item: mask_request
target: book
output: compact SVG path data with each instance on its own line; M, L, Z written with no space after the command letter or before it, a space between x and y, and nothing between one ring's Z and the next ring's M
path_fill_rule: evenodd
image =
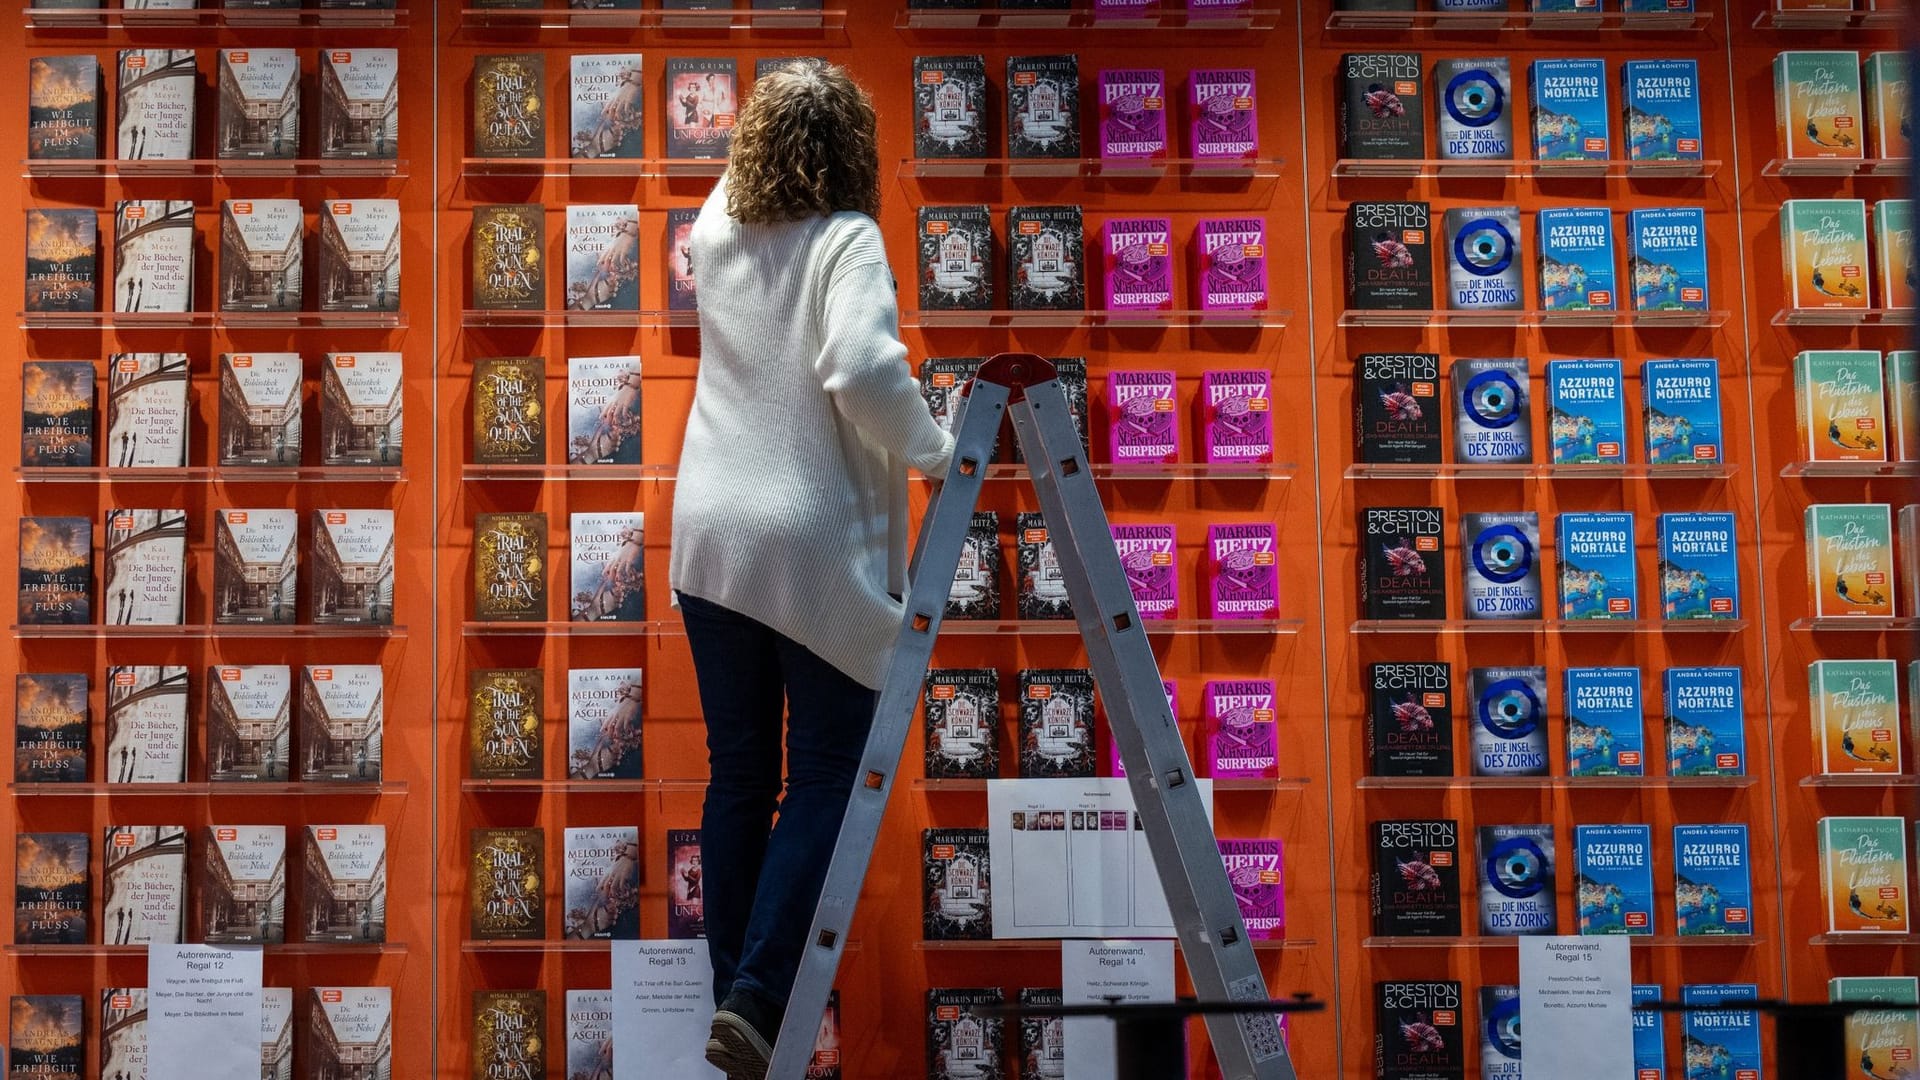
M1682 1043L1683 1062L1709 1061L1723 1075L1750 1080L1759 1080L1763 1075L1761 1020L1758 1010L1699 1009L1683 1012ZM1750 983L1738 984L1690 984L1681 986L1681 1001L1687 1005L1722 1006L1730 1002L1750 1001L1758 998L1757 985Z
M1375 1080L1463 1080L1465 1059L1462 984L1456 980L1382 981L1374 983L1375 1008L1374 1071Z
M1451 665L1444 661L1416 661L1412 662L1377 662L1368 665L1369 710L1365 719L1369 774L1376 776L1454 776L1454 747L1451 702Z
M1535 59L1528 66L1528 89L1533 135L1533 156L1538 160L1606 160L1612 157L1609 129L1610 116L1605 60L1597 59Z
M569 310L591 311L598 310L639 311L639 211L636 205L569 204L566 208L565 305Z
M309 1019L307 1080L332 1080L361 1063L387 1063L393 1059L392 989L388 987L336 987L316 986L309 988Z
M1654 929L1652 840L1650 827L1642 824L1603 825L1581 824L1574 827L1576 907L1580 935L1616 934L1652 935Z
M1706 310L1710 305L1706 243L1707 227L1703 210L1697 207L1642 208L1628 211L1628 266L1634 310Z
M1780 220L1783 271L1789 307L1797 309L1865 309L1872 306L1873 291L1869 245L1868 218L1865 201L1857 199L1791 199L1782 204Z
M31 57L28 64L27 156L30 160L93 159L100 157L102 77L98 57L89 53Z
M706 937L702 858L702 839L699 830L668 829L666 837L667 855L667 938L672 939L697 939Z
M575 668L568 671L568 778L573 780L638 779L644 776L643 729L643 669L635 668Z
M1492 206L1448 209L1444 215L1448 272L1448 308L1455 310L1518 310L1524 307L1523 270L1526 261L1521 247L1520 216L1516 206Z
M1104 277L1103 297L1105 309L1127 311L1170 310L1174 303L1174 281L1170 218L1114 218L1102 223L1101 230Z
M1366 619L1440 620L1447 618L1447 577L1444 553L1445 508L1433 507L1371 507L1362 509L1359 526L1364 551L1360 561L1360 601Z
M192 202L184 200L160 201L121 201L115 204L115 222L113 304L115 313L187 312L193 309L193 268L195 239L195 212Z
M1433 256L1431 250L1431 214L1427 202L1356 202L1347 207L1346 306L1354 310L1426 310L1435 307Z
M297 51L290 48L254 48L220 49L217 70L218 100L217 157L224 159L270 158L291 159L300 156L300 63Z
M1879 286L1873 300L1878 307L1891 308L1914 308L1916 279L1913 233L1913 202L1907 199L1883 199L1873 205L1871 215L1875 261L1871 276Z
M401 241L399 201L393 199L326 200L321 214L318 245L319 307L322 311L398 311L401 277Z
M1819 819L1819 851L1825 931L1829 933L1873 933L1906 934L1910 927L1906 838L1907 821L1900 817L1829 817Z
M1072 619L1073 615L1064 577L1043 516L1037 512L1022 512L1016 516L1015 526L1018 590L1017 612L1020 619Z
M1801 459L1808 462L1835 461L1883 461L1887 459L1886 395L1880 356L1874 350L1803 350L1793 358L1793 381L1796 425Z
M320 402L321 463L325 466L398 466L402 461L404 425L403 362L400 352L372 352L368 353L328 353L321 367Z
M1420 53L1348 53L1340 59L1342 94L1337 124L1338 154L1341 159L1376 160L1386 159L1417 160L1427 157L1425 110L1421 98L1424 69Z
M221 206L219 282L221 311L261 311L292 312L302 310L304 283L303 255L304 217L298 199L226 199Z
M1674 825L1673 844L1675 868L1676 931L1680 936L1744 934L1752 934L1751 908L1750 853L1748 842L1748 827L1744 824Z
M1862 65L1862 87L1866 140L1866 156L1870 158L1898 159L1911 157L1910 118L1903 123L1903 119L1910 117L1910 62L1906 53L1898 51L1876 51L1868 55Z
M1100 155L1103 159L1126 160L1166 159L1168 152L1168 99L1165 69L1130 68L1126 69L1100 69L1097 78Z
M1657 576L1660 582L1661 618L1668 620L1693 619L1740 619L1740 610L1734 516L1730 513L1697 512L1689 513L1662 513L1657 520Z
M1537 513L1533 511L1468 513L1462 515L1463 613L1468 620L1538 620L1544 618L1541 580L1543 573Z
M1568 776L1645 776L1644 734L1640 669L1633 666L1608 666L1604 667L1567 667L1563 673L1563 699L1567 725Z
M1203 580L1207 598L1205 617L1218 620L1277 619L1279 615L1278 543L1276 526L1268 522L1207 525L1207 544L1202 563Z
M1744 720L1741 672L1738 667L1683 667L1666 669L1662 675L1664 712L1669 776L1744 775Z
M285 941L286 875L286 829L279 825L209 826L204 829L199 873L194 893L199 909L200 940L210 945L254 945L279 944Z
M21 363L21 466L27 468L85 468L94 465L96 370L93 361L28 360Z
M1019 1080L1059 1080L1065 1076L1065 1052L1064 1019L1058 1016L1024 1014L1019 1017L1020 1055L1017 1070L1012 1075ZM1021 987L1018 992L1018 1003L1023 1008L1052 1008L1063 1005L1061 989L1049 987Z
M1094 723L1094 679L1088 668L1054 669L1023 668L1018 671L1019 752L1019 774L1021 778L1088 778L1096 775Z
M1478 987L1478 1016L1480 1027L1480 1080L1520 1080L1522 1056L1519 987L1511 984L1488 984ZM1597 5L1598 0L1584 0Z
M1436 101L1435 155L1442 159L1510 159L1514 156L1513 117L1514 107L1510 62L1506 57L1445 58L1434 63L1432 79Z
M541 1077L547 1074L548 995L545 990L529 989L521 990L477 990L473 992L471 1029L472 1041L472 1074L475 1080L505 1076ZM573 1023L572 1003L574 991L567 991L569 1033ZM612 1044L610 1032L606 1044L606 1056L610 1064ZM571 1067L571 1038L566 1066ZM611 1027L609 1002L607 1027Z
M532 53L476 55L472 75L472 153L479 158L539 158L546 154L547 93L544 54Z
M9 998L8 1076L20 1080L81 1080L85 1066L85 1005L81 995L14 995Z
M1228 880L1249 939L1255 941L1285 938L1285 908L1282 840L1274 839L1223 839L1216 842L1224 863Z
M697 310L697 283L693 265L691 233L699 211L694 208L669 208L666 215L667 275L668 310Z
M607 158L636 159L645 158L645 81L643 53L576 54L570 58L569 157L587 159Z
M537 204L489 204L474 206L471 235L472 257L471 305L482 310L540 310L546 302L544 208Z
M945 618L964 620L998 620L1001 614L1002 576L1002 554L999 542L998 514L993 510L973 512L945 607Z
M732 58L695 58L675 57L666 62L667 157L684 159L724 159L728 155L731 133L738 112L736 65Z
M564 829L563 936L569 939L609 938L619 940L639 939L640 846L637 826L610 826Z
M1078 158L1082 156L1080 130L1080 88L1077 56L1069 55L1009 56L1006 63L1007 149L1009 158Z
M1004 998L1000 988L934 988L926 992L927 1022L927 1080L988 1080L1004 1076L1004 1019L1000 1011Z
M1866 503L1858 504L1813 504L1803 511L1808 584L1812 615L1817 618L1871 617L1892 618L1896 611L1896 589L1891 508L1887 504Z
M1208 464L1236 465L1272 462L1273 456L1272 390L1270 373L1264 370L1211 370L1203 371L1196 408L1200 431L1200 450Z
M388 898L387 879L387 838L384 824L363 825L307 825L301 912L305 923L303 939L308 942L358 943L385 943Z
M1614 238L1611 211L1606 207L1541 208L1536 215L1540 309L1612 311L1616 305Z
M986 206L922 206L917 209L919 304L926 310L986 310L992 307L993 293L992 231Z
M1690 59L1624 59L1620 66L1626 157L1631 160L1696 160L1704 156L1698 61Z
M547 556L547 515L543 512L483 513L476 515L473 531L474 598L474 619L483 622L541 622L547 618L547 593L550 561Z
M182 468L187 465L188 403L191 373L189 359L185 353L118 353L108 357L107 440L103 463L110 468ZM32 364L27 365L26 391L33 391Z
M919 388L931 416L944 432L953 433L965 383L975 374L983 358L979 357L928 357L921 361L918 374Z
M473 457L476 464L545 464L546 437L545 364L543 357L487 357L476 360L472 380L472 411Z
M1393 937L1456 937L1461 933L1461 890L1459 872L1459 825L1454 819L1376 820L1369 827L1372 861L1370 887L1371 925L1374 935Z
M611 990L568 989L565 993L566 1025L566 1041L565 1074L569 1077L612 1077L614 1046L614 996Z
M90 942L91 883L89 837L84 833L24 832L15 833L15 862L14 943L24 945L78 945Z
M568 461L569 465L640 464L641 458L642 406L641 358L637 356L608 356L568 358Z
M83 673L18 673L15 678L15 698L14 779L16 783L42 784L87 782L89 775L91 713L89 698L89 677Z
M1013 206L1007 210L1007 240L1008 262L1007 303L1012 310L1082 310L1086 305L1086 276L1082 212L1079 206L1057 205L1049 206Z
M104 1077L145 1077L147 1069L147 1010L145 987L109 987L101 991L99 1033L100 1075Z
M1107 380L1111 461L1117 466L1175 463L1179 459L1180 437L1177 413L1177 393L1175 375L1171 370L1147 370L1126 369L1110 371Z
M984 158L987 153L987 93L984 57L977 54L942 56L915 56L913 63L914 113L914 156L923 159L950 158Z
M1066 401L1069 414L1079 439L1082 454L1091 462L1087 364L1084 357L1056 357L1045 357L1055 368L1057 382ZM1010 439L1012 464L1025 463L1025 451L1017 439Z
M95 622L92 600L93 577L92 525L90 519L78 517L20 517L18 538L19 591L16 612L20 625L84 625Z
M1217 768L1224 764L1230 771L1239 768L1260 748L1249 746L1243 747L1232 744L1231 739L1242 732L1252 735L1252 728L1239 718L1250 719L1251 709L1239 714L1230 734L1210 732L1208 736L1209 748L1226 756L1214 758L1213 765ZM1118 778L1126 777L1126 768L1120 746L1110 717L1101 725L1105 747L1106 775ZM1162 680L1161 684L1167 708L1168 717L1177 723L1181 714L1177 681ZM1265 714L1270 718L1273 712L1269 707ZM1260 775L1260 770L1255 770L1251 775ZM1270 763L1272 758L1270 753L1266 759Z
M1648 465L1705 464L1724 460L1719 374L1717 361L1711 358L1646 360L1641 366L1643 430Z
M293 1064L293 991L287 987L262 987L260 997L262 1080L292 1080Z
M284 665L215 665L208 671L205 750L208 779L214 782L260 781L285 781L290 778L292 709L294 704L291 669Z
M103 779L110 784L179 784L187 781L189 689L189 670L183 666L111 666L106 671L106 753Z
M925 675L922 697L924 728L924 775L930 779L990 779L998 776L1001 738L1000 719L999 675L995 668L930 668Z
M1262 217L1201 219L1195 227L1193 261L1197 302L1202 311L1265 310L1268 303L1266 221Z
M636 512L572 514L570 520L571 577L570 582L569 622L637 622L645 619L645 580L644 513Z
M1558 574L1558 612L1562 620L1635 620L1638 614L1633 512L1563 512L1556 517L1556 558Z
M398 50L387 48L320 49L319 51L318 156L323 159L395 159L399 133L398 78L400 63ZM382 6L373 3L347 6Z
M221 353L219 364L220 396L218 409L219 440L218 461L223 466L296 467L302 460L304 429L302 413L303 361L298 353L283 353Z
M1899 532L1898 561L1904 571L1900 577L1901 597L1899 602L1902 610L1920 613L1920 502L1901 507L1897 517ZM1915 700L1920 702L1920 694L1916 694Z
M317 624L392 625L394 613L395 540L393 511L384 509L314 511L312 533L312 576L310 622Z
M1192 69L1188 75L1188 124L1187 153L1193 160L1222 162L1254 159L1259 151L1259 131L1255 71L1247 68Z
M1540 666L1473 667L1469 672L1470 692L1473 696L1472 759L1471 776L1547 776L1551 772L1548 761L1546 668Z
M1634 1080L1665 1080L1666 1062L1664 1013L1637 1008L1643 1004L1661 1001L1663 988L1654 984L1633 984L1631 988L1632 1020L1632 1051L1634 1070Z
M1479 826L1477 833L1477 852L1481 865L1479 921L1481 935L1497 937L1558 934L1558 915L1555 878L1553 827L1549 824Z
M1813 762L1819 775L1860 774L1882 774L1894 777L1903 773L1897 663L1890 659L1854 659L1850 660L1816 660L1808 665L1809 722L1813 737Z
M217 624L291 624L296 623L298 511L285 509L230 509L216 512L213 622Z
M184 583L187 546L187 516L185 510L112 509L105 512L102 600L102 622L111 625L181 625L184 621Z
M1864 156L1861 60L1858 52L1789 50L1776 53L1772 66L1779 155L1787 159L1860 159Z
M87 312L98 311L98 212L91 209L49 209L31 208L26 211L25 280L24 311L35 313Z
M1864 1073L1876 1076L1893 1075L1913 1061L1920 1044L1920 1029L1913 1006L1920 1005L1920 984L1911 976L1851 977L1833 977L1828 982L1829 1001L1841 1003L1879 1003L1887 1007L1851 1012L1845 1019L1846 1062L1857 1062Z
M469 832L469 935L476 940L538 940L545 937L545 882L544 833L540 828L478 828Z
M1277 695L1274 683L1267 679L1208 680L1203 692L1210 775L1215 778L1242 777L1269 777L1274 774L1278 759ZM1170 709L1177 718L1178 710L1173 708L1170 692Z
M1359 462L1370 464L1440 464L1442 439L1439 386L1439 355L1434 353L1367 353L1356 358L1355 445Z
M383 777L384 715L384 674L379 664L344 664L340 665L306 665L301 668L299 694L301 779L310 782L378 783Z
M537 669L476 669L469 672L468 695L469 775L476 779L538 779L543 775L544 739L542 731L544 674Z
M922 861L923 939L929 941L962 940L985 940L993 937L990 867L987 830L974 828L937 828L922 830Z

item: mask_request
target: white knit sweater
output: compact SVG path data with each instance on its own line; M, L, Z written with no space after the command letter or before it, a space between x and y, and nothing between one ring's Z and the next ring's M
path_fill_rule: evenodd
M691 235L691 253L699 284L700 367L680 460L673 508L670 586L770 625L866 686L878 688L904 609L889 593L904 593L907 533L905 466L944 476L953 441L931 418L905 361L907 349L898 339L895 293L878 225L869 217L849 211L793 223L744 225L727 216L724 177L699 213Z

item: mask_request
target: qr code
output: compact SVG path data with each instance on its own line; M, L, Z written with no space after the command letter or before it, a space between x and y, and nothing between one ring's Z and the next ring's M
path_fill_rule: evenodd
M1255 1064L1283 1057L1286 1053L1284 1041L1276 1017L1261 1013L1241 1014L1237 1019L1243 1039ZM1256 974L1236 979L1228 986L1229 998L1236 1001L1259 1000L1267 996L1263 980Z

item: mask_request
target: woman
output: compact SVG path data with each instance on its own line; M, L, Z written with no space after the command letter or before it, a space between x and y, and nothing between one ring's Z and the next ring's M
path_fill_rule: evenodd
M706 930L718 1004L706 1057L733 1080L762 1080L861 756L905 592L905 465L941 477L952 454L952 438L931 420L904 361L894 290L878 225L879 166L872 101L839 67L805 63L760 78L733 131L729 167L692 226L691 257L698 270L701 365L681 456L673 514L671 578L685 622L707 727L711 774L702 819ZM786 718L786 791L781 793L783 698Z

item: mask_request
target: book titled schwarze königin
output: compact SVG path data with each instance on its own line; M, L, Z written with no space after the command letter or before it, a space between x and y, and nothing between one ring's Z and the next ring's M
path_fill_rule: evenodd
M155 201L120 201L115 207L113 308L117 312L188 312L193 306L194 207L190 201Z
M1024 512L1017 515L1015 525L1016 572L1018 587L1018 616L1022 619L1071 619L1073 614L1064 576L1050 532L1041 513Z
M927 990L926 1076L931 1080L1000 1080L1006 1076L1004 1064L1004 1021L1000 1009L1005 998L1001 988L934 988Z
M925 729L924 770L929 779L986 779L998 776L1001 738L999 716L999 672L992 668L962 669L938 668L928 670L922 691Z
M185 666L110 666L106 673L107 686L106 753L103 779L109 783L184 783L187 777L189 672Z
M1007 210L1008 308L1015 310L1080 310L1086 306L1086 272L1082 207L1075 205L1014 206Z
M226 199L222 204L220 224L219 305L221 311L297 311L302 309L304 282L303 254L304 218L298 199L263 199Z
M19 520L18 540L19 590L16 613L22 625L84 625L95 621L92 598L94 571L91 519L82 517L24 517Z
M26 210L26 233L24 311L35 313L86 312L98 310L99 259L98 212L91 209L32 209Z
M1096 775L1094 728L1094 681L1089 669L1070 669L1021 669L1018 675L1020 775L1025 778L1084 778Z
M299 156L300 98L300 63L297 51L290 48L239 48L220 50L217 75L219 96L217 157L224 158L295 158Z
M1368 666L1370 704L1366 722L1370 773L1377 776L1450 776L1454 774L1451 667L1446 661L1379 662Z
M184 353L117 353L108 357L107 374L106 437L101 463L110 468L179 468L187 466L188 406L191 373L189 357Z
M471 233L472 264L471 301L473 308L487 310L538 310L545 302L544 208L537 204L491 204L474 206Z
M914 60L915 157L924 158L985 158L988 147L986 116L987 92L984 59L978 54L950 56L917 56Z
M975 511L971 518L945 606L945 617L966 620L995 620L1000 617L1002 596L1002 553L999 541L998 515L994 510Z
M919 305L926 310L985 310L992 307L994 288L991 223L985 205L969 206L921 206L917 210Z
M112 945L181 943L184 924L188 877L188 852L186 828L176 825L108 826L104 829L102 856L104 891L101 916L103 944Z
M29 360L21 364L21 466L32 468L84 468L94 465L96 369L92 361Z
M474 616L477 621L544 621L547 613L547 590L550 567L547 555L547 515L543 512L485 513L477 515L473 528Z
M536 940L544 937L544 834L539 828L483 828L471 830L469 837L469 879L470 935L477 940Z
M213 619L216 624L272 623L289 624L296 622L298 511L289 509L227 509L216 512Z
M339 665L306 665L301 669L299 691L301 779L311 782L378 783L383 771L385 692L383 669L377 664L343 664Z
M1007 145L1009 158L1077 158L1081 156L1079 74L1077 56L1069 55L1010 56L1006 64Z
M938 828L924 830L922 871L923 931L924 940L985 940L993 937L989 851L987 830L974 828Z

